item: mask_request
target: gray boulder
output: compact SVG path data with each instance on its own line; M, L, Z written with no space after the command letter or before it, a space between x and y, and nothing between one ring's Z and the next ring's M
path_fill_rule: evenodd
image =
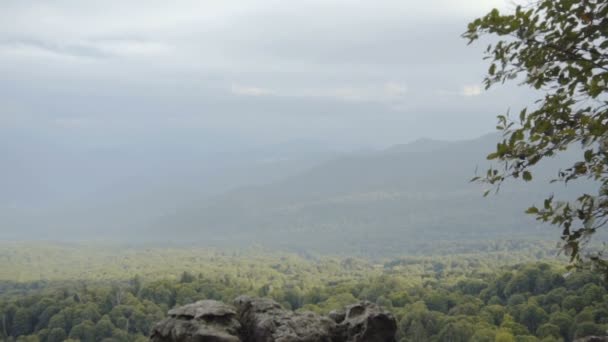
M282 308L279 304L270 299L264 298L254 298L246 296L240 296L234 301L240 316L238 316L243 328L244 342L329 342L336 341L334 334L336 330L336 323L330 319L311 312L296 313Z
M309 312L295 312L283 309L278 303L270 299L241 296L234 301L235 307L214 300L205 300L171 310L168 318L156 324L152 330L151 341L156 342L320 342L395 342L396 322L393 316L373 303L365 302L348 306L342 311L331 312L328 317Z
M150 340L154 342L238 342L242 340L238 336L241 326L238 320L236 311L233 307L217 301L209 300L198 301L198 302L174 309L169 311L169 317L158 323L153 327Z
M344 311L332 310L333 311L329 312L328 317L333 320L337 323L341 323L344 321L346 314Z
M339 320L340 335L344 336L344 341L349 342L394 342L397 328L396 320L393 315L384 311L379 305L366 301L362 303L346 306L344 314L334 313L332 316Z

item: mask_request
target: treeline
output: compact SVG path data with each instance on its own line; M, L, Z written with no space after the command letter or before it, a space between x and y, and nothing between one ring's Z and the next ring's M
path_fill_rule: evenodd
M109 281L87 280L19 282L4 282L0 298L0 338L7 341L145 341L152 324L162 319L169 308L202 299L215 299L229 302L240 294L272 297L287 308L325 313L360 300L370 300L389 308L398 319L398 337L400 341L568 341L581 336L604 334L608 328L608 293L606 285L598 275L588 272L566 274L561 265L538 262L509 266L504 265L505 255L493 253L467 254L434 258L424 257L408 257L376 264L354 258L333 258L310 260L291 255L245 257L210 253L204 257L204 265L198 265L202 272L182 272L175 278L159 273L156 278L135 276L130 279ZM192 253L192 259L202 261Z
M0 242L0 295L10 289L9 283L27 284L22 290L41 284L70 281L106 282L110 280L127 280L136 275L152 280L160 278L177 279L182 272L201 273L218 276L229 271L246 268L253 262L257 267L266 269L280 258L286 259L297 267L311 261L322 265L320 269L336 267L341 260L366 258L364 264L381 263L392 263L391 266L401 263L400 271L412 276L428 275L430 265L435 262L443 262L449 265L451 260L463 261L469 256L471 268L493 269L498 266L548 259L555 260L557 252L554 241L506 240L463 240L456 241L422 241L412 240L411 244L416 247L401 246L400 258L392 257L370 257L367 253L342 255L335 258L307 251L282 253L276 250L270 253L262 246L240 249L199 247L195 246L161 247L120 245L16 242ZM454 267L460 272L469 270L462 267Z

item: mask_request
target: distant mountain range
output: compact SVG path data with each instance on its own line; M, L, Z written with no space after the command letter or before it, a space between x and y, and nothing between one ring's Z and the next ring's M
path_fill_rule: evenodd
M283 144L243 149L229 149L219 152L217 147L208 147L204 145L170 144L152 141L113 146L83 146L67 143L56 143L47 137L37 140L33 137L4 137L0 138L0 216L0 239L123 239L124 232L132 232L178 209L241 186L266 184L296 174L336 155L324 145L308 141L295 141Z
M153 236L163 236L172 241L199 241L216 245L232 244L269 246L273 248L312 250L334 253L345 251L369 254L402 253L422 242L446 240L535 238L557 239L559 233L540 226L524 213L525 209L551 192L574 193L575 188L564 189L563 185L549 186L546 181L576 156L571 152L558 159L548 160L546 166L536 171L540 182L508 184L499 194L483 198L483 187L469 182L478 167L483 172L490 164L485 158L499 139L498 135L488 135L475 140L450 142L423 140L377 152L339 157L320 164L302 173L271 184L239 189L200 203L196 203L162 219L151 230Z
M572 152L549 161L537 171L539 182L507 184L498 195L482 198L483 186L469 182L478 167L481 173L491 164L484 158L493 148L499 137L493 134L469 141L451 141L421 140L380 151L338 154L320 146L309 146L304 142L217 158L198 157L183 151L160 151L158 155L148 152L126 158L124 163L105 168L119 180L42 209L4 206L0 238L97 239L183 244L187 243L220 246L257 246L319 252L380 254L405 252L418 244L444 240L534 238L557 239L559 232L541 226L522 213L528 206L551 192L575 193L576 187L564 189L562 185L549 186L546 181L576 157ZM82 157L85 164L72 173L88 168L103 173L97 167L110 162L91 155ZM37 182L43 184L53 179L44 179ZM18 187L12 190L19 195ZM119 154L107 154L115 158Z

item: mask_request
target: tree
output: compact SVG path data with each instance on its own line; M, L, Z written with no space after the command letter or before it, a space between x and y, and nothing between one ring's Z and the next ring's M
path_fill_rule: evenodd
M469 341L474 333L473 326L466 322L462 321L458 321L454 322L450 322L440 331L438 336L440 341L460 342L464 342Z
M92 342L96 341L95 323L88 321L83 321L83 322L73 327L70 332L69 337L76 340L80 340L82 342Z
M48 336L46 340L48 342L63 342L67 337L67 335L63 329L59 328L55 328L51 329Z
M192 274L186 271L184 271L181 276L180 279L180 283L191 283L195 281L196 279L196 277Z
M498 342L513 342L516 340L515 339L513 335L509 330L505 329L500 329L497 333L495 337L495 341Z
M505 314L503 320L503 321L500 326L501 329L510 331L511 332L515 335L525 335L529 333L526 326L523 325L515 322L512 317L508 314Z
M108 338L112 336L112 332L115 328L113 324L108 316L104 316L96 323L95 328L95 334L96 340L103 340L104 338Z
M535 304L524 304L521 310L519 317L520 322L526 326L530 332L535 332L539 326L547 320L548 316L544 310L540 307Z
M64 314L60 312L51 317L50 322L49 320L48 328L51 329L58 328L63 330L67 330L68 326L66 319Z
M596 324L592 322L583 322L575 327L574 338L580 338L588 336L601 336L605 334L606 330L603 326Z
M476 325L475 330L475 332L471 338L471 342L493 342L495 341L496 333L494 330L489 327L479 327L479 329Z
M12 332L14 336L27 335L33 331L33 326L31 316L29 310L23 308L19 308L15 313L13 321L13 325Z
M540 326L539 327L536 332L537 336L542 338L551 336L552 337L557 337L555 338L561 337L561 332L559 327L555 325L550 323L547 323Z
M586 306L587 305L593 305L593 303L601 302L604 295L606 291L601 287L595 284L588 284L582 289L583 291L582 298Z
M562 304L562 308L565 310L573 310L577 312L578 312L584 308L584 303L583 299L579 296L575 295L568 295L563 299Z
M472 21L463 35L471 43L486 35L495 35L500 37L497 43L489 45L486 54L491 63L484 82L487 89L496 84L518 79L523 84L542 92L543 96L532 107L522 109L517 119L499 114L497 128L503 132L503 139L487 159L498 161L502 167L489 169L485 175L473 180L489 183L498 190L505 180L512 178L532 181L534 166L542 161L576 145L582 146L578 161L562 170L556 170L556 181L567 183L588 177L597 187L597 193L582 193L575 201L569 202L548 197L541 208L531 206L527 212L543 222L548 222L562 228L563 250L570 256L572 265L580 268L589 265L600 270L608 277L608 260L599 252L593 252L584 248L592 235L608 223L608 3L604 0L539 0L524 6L518 6L513 13L503 14L495 9L485 16Z
M565 338L566 340L569 336L569 333L572 325L572 321L573 321L572 317L565 313L561 312L558 312L551 315L549 322L554 325L559 327L561 336Z

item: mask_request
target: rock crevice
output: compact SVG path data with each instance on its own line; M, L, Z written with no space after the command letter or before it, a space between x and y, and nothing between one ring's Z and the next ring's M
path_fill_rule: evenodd
M151 341L156 342L313 342L395 342L396 322L394 316L371 302L363 302L345 307L343 311L335 311L324 317L312 312L295 312L283 309L280 304L270 299L245 296L239 296L232 305L212 300L204 300L168 311L169 317L156 324L152 330Z

